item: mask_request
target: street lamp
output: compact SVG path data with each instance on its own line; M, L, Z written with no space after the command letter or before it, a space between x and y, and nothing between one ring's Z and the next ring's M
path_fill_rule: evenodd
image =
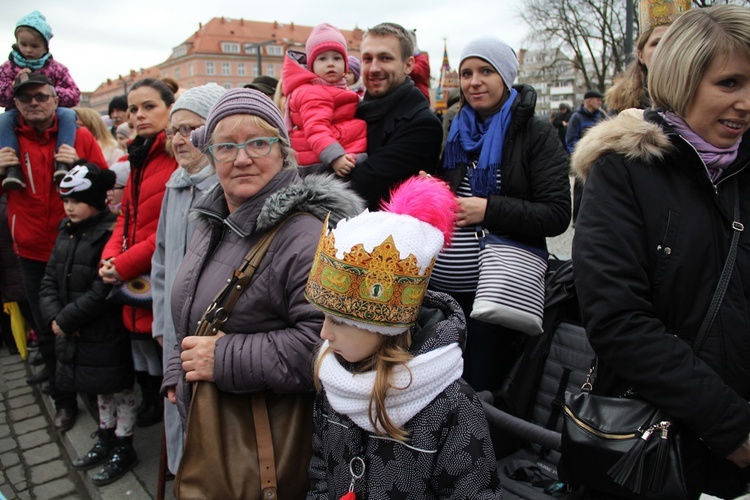
M257 61L257 65L258 75L256 76L260 76L263 74L262 67L262 54L261 47L277 43L278 42L274 39L262 42L256 43L248 43L244 45L245 51L249 53L252 49L256 49Z
M625 58L626 64L629 64L632 57L633 47L633 35L634 13L634 4L633 0L626 0L626 27L625 50L626 55Z

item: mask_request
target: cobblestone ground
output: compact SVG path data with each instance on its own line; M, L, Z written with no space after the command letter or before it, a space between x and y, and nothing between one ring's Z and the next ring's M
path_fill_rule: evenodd
M0 493L8 499L88 499L85 489L81 487L76 474L70 469L57 434L53 429L38 392L26 384L27 370L26 365L18 355L10 355L4 347L0 353L0 462L2 470L0 474Z

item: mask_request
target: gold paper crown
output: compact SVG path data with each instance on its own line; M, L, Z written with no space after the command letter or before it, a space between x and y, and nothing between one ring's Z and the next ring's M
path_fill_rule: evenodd
M405 329L415 323L425 294L434 262L434 258L424 273L420 274L416 257L412 254L403 259L399 259L399 252L391 235L368 253L361 244L357 244L348 252L344 252L343 260L336 257L335 237L332 231L328 232L328 217L325 222L304 295L310 303L325 313L362 323L400 329Z
M639 6L639 27L641 34L652 28L660 26L670 25L682 14L691 8L692 4L692 0L641 0Z

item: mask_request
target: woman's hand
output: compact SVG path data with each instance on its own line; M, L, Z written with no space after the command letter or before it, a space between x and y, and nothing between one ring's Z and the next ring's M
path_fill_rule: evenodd
M744 469L750 466L750 435L747 440L736 450L725 458L733 462L739 467Z
M487 199L478 197L468 197L464 198L461 197L457 198L459 209L457 216L457 226L462 227L479 224L483 222L485 215L487 204Z
M217 340L226 334L220 331L214 336L194 336L186 337L182 342L182 348L183 350L181 354L182 366L186 374L186 381L190 382L201 381L214 381L215 344Z
M114 258L110 258L110 259L102 261L99 270L99 275L102 279L105 284L114 285L118 285L122 280L122 278L118 271L116 270L114 262Z
M166 396L168 400L171 404L176 404L176 390L174 386L173 386L166 388Z

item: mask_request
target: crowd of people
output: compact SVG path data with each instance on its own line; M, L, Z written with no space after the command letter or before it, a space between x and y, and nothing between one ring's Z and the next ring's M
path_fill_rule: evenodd
M173 80L144 78L110 103L107 118L77 104L81 95L66 68L50 56L51 27L37 10L17 22L14 50L0 71L5 112L0 119L0 253L2 302L18 302L37 338L40 370L28 380L55 401L54 428L64 433L76 423L78 392L95 400L98 428L91 451L71 461L76 470L99 469L90 479L98 486L116 481L136 464L135 429L163 422L168 470L178 497L257 498L269 492L281 498L503 498L491 432L476 391L498 391L527 344L529 333L478 319L473 313L481 269L479 233L498 235L540 252L575 219L573 262L583 324L598 358L596 391L611 396L634 391L680 421L688 493L734 498L750 487L750 299L747 293L750 239L743 231L732 253L731 237L750 217L750 150L744 138L750 128L750 9L724 5L642 20L636 60L608 92L588 91L576 111L564 104L550 120L535 115L536 90L518 79L519 63L513 48L494 36L475 37L461 52L455 109L443 123L429 107L429 65L412 32L391 21L368 28L361 41L361 60L349 54L345 37L327 22L314 27L303 51L287 51L281 81L262 75L243 88L227 89L211 84L181 90ZM713 326L697 351L692 346L725 264L731 274ZM3 339L15 351L6 315L0 313ZM570 168L578 177L572 204ZM599 498L600 492L584 489L583 498Z

